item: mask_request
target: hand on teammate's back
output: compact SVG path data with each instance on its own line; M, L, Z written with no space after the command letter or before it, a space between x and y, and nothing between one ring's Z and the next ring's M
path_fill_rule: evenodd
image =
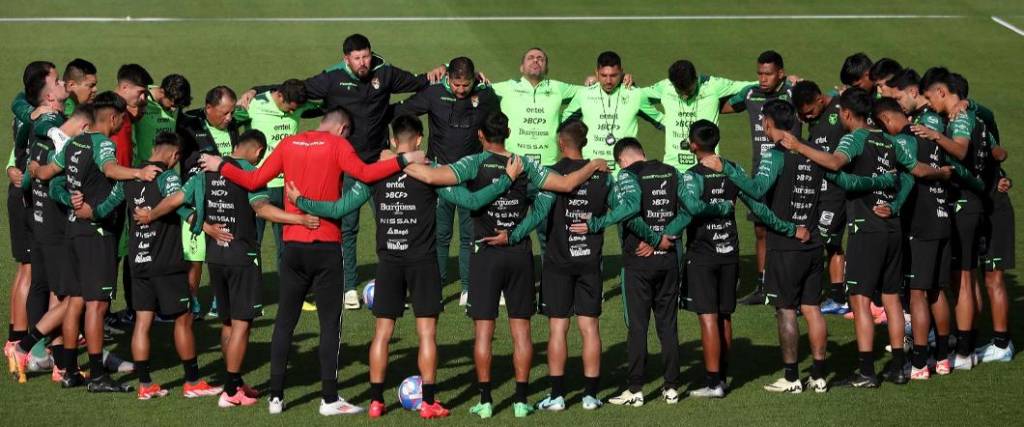
M586 222L575 223L570 225L569 229L571 233L578 234L586 234L590 231Z
M517 178L523 171L523 163L521 157L516 155L509 156L506 166L506 172L513 183Z
M941 134L925 126L919 125L911 125L911 131L917 136L929 140L934 141L938 140L941 136Z
M952 166L943 166L939 168L939 180L947 181L951 179L953 174L953 170Z
M162 172L162 169L155 165L148 165L138 171L137 178L142 181L149 182L155 179L158 174Z
M215 239L217 242L226 244L233 240L233 236L224 224L215 224L203 223L203 231L209 236Z
M657 249L661 251L666 251L670 249L674 243L676 236L663 235L658 245Z
M257 94L255 90L251 89L243 93L237 100L236 105L243 108L247 110L252 100Z
M285 189L286 193L286 197L295 205L297 199L302 196L301 191L297 187L293 181L288 181Z
M91 220L93 217L93 211L91 207L88 203L83 202L79 205L81 206L74 209L74 213L77 218L85 220Z
M716 155L707 156L700 160L700 163L704 166L716 172L722 172L724 166L720 157Z
M640 242L636 250L635 251L635 255L641 257L648 257L654 254L655 248L646 242Z
M133 211L133 218L137 224L141 225L145 225L151 223L151 218L150 214L152 209L148 207L136 207Z
M447 73L447 68L444 66L439 66L427 72L426 76L429 82L433 84L440 82Z
M487 237L480 239L480 242L492 246L508 246L508 230L497 230L496 235Z
M7 168L7 173L10 181L16 188L20 188L23 177L23 172L19 169L15 167Z
M199 162L206 172L215 172L219 170L222 160L220 156L209 154L204 154L200 156Z
M1005 193L1009 191L1012 187L1012 180L1006 177L1004 177L999 179L996 185L997 191Z
M603 159L592 159L589 163L595 166L596 171L604 172L608 172L610 170L608 166L607 161Z
M892 215L892 210L890 206L886 204L882 204L876 205L872 208L876 215L882 218L890 218Z
M303 226L311 230L316 230L319 226L320 219L315 216L307 214L303 214L302 223Z
M809 230L803 226L798 226L794 235L794 237L802 243L805 243L809 241L811 237Z

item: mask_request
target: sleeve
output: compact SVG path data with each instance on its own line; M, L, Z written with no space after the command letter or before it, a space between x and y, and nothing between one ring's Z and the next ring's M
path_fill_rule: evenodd
M957 160L950 155L946 155L946 160L951 167L952 167L957 180L965 184L972 189L979 192L984 191L984 182L975 176Z
M457 182L465 182L475 178L479 170L480 165L485 158L486 152L476 154L467 156L448 166L452 171L455 174Z
M921 124L928 128L941 133L945 132L945 127L941 117L936 114L932 114L923 114L921 118Z
M746 88L758 84L756 81L736 81L720 77L712 77L709 81L715 81L713 86L718 99L721 98L735 95L741 92Z
M777 232L791 237L795 235L797 225L784 220L779 217L764 204L744 194L740 194L740 198L756 217L760 219L767 227Z
M724 217L730 215L733 211L732 204L728 202L722 203L710 204L700 199L703 192L703 177L695 173L688 172L683 174L677 172L681 185L678 186L677 193L678 198L689 213L694 216L717 217Z
M482 208L492 202L499 196L509 189L512 183L508 175L502 175L498 180L476 191L471 191L463 184L452 186L439 188L435 190L437 195L443 199L460 207L474 211Z
M523 162L524 172L532 185L539 189L543 188L543 186L549 174L552 173L547 167L542 167L538 161L532 157L520 156Z
M24 92L19 92L12 101L11 110L15 118L24 123L31 123L31 113L35 109L28 101Z
M571 99L575 98L578 93L584 87L581 86L563 82L559 82L558 89L561 95L563 102Z
M102 170L105 164L117 161L116 156L116 144L108 138L102 136L99 141L93 143L94 149L94 163Z
M780 175L783 166L784 158L778 151L770 150L766 152L758 166L758 170L756 174L752 179L747 177L745 170L740 166L729 162L725 162L723 171L729 179L732 182L744 193L756 199L762 199L769 189L771 189Z
M639 185L636 177L630 172L624 171L619 174L613 192L617 195L614 200L613 207L607 214L601 217L593 217L587 220L588 227L591 233L597 232L602 230L608 226L618 223L637 214L640 210L641 195Z
M953 138L970 138L974 128L975 123L974 116L966 112L962 112L955 117L949 124L950 136Z
M653 246L657 246L660 242L662 236L663 235L652 230L639 216L635 216L627 221L625 225L628 229L641 238L645 242ZM664 233L667 235L670 233Z
M692 219L691 215L683 209L677 211L676 215L666 226L662 234L665 235L676 236L680 235L687 225L688 226Z
M893 147L898 163L907 171L912 171L917 164L916 156L912 153L916 153L916 139L906 137L902 135L898 135L893 139L895 143Z
M420 92L399 103L395 107L395 116L406 114L417 116L423 115L429 111L430 103L429 99L425 92Z
M650 86L641 89L643 96L649 99L660 100L663 96L662 91L662 87L667 80L662 80Z
M642 97L640 101L639 116L653 124L658 129L663 131L664 127L661 123L665 115L653 105L648 97Z
M46 136L48 131L53 128L61 125L63 121L58 114L48 113L38 118L34 123L32 129L33 133L37 136L42 137Z
M730 97L727 102L732 108L734 112L741 112L746 110L746 106L745 102L748 95L754 88L759 86L754 85L750 85L745 87L741 90Z
M546 219L554 200L554 194L546 191L540 191L535 198L531 207L530 211L524 220L517 225L509 234L508 239L508 244L513 245L517 244L521 241L534 229Z
M328 72L322 72L314 76L309 78L304 81L305 88L308 96L311 99L325 99L332 85L332 80Z
M49 187L48 194L50 198L69 208L71 206L70 193L67 189L66 184L67 179L65 175L58 175L49 181Z
M226 162L222 164L220 172L222 176L250 191L255 191L265 186L267 182L281 174L283 170L282 150L278 150L273 151L264 161L263 164L254 170L246 171L232 164Z
M174 169L166 169L158 177L158 184L160 191L162 197L166 197L181 190L182 186L180 177Z
M391 93L406 93L417 92L425 88L430 84L425 75L416 75L404 70L393 66L389 66L391 75Z
M864 139L863 137L858 137L856 133L850 133L843 136L837 146L834 152L842 154L849 160L851 161L862 153L863 149Z
M826 172L825 177L843 189L850 192L864 192L882 189L892 188L896 186L896 176L888 173L876 176L863 176L851 174L841 171L837 172Z
M491 87L494 92L496 96L500 98L507 95L507 91L509 90L509 81L504 81L502 82L498 82L491 85Z
M269 190L265 187L247 193L247 198L250 204L253 204L261 200L270 200Z
M350 213L359 209L371 197L371 188L362 182L356 182L341 198L335 201L316 201L301 197L297 199L296 204L299 209L312 215L324 218L329 218L338 219Z
M195 199L197 188L196 190L197 183L199 179L203 179L203 174L201 173L192 177L185 182L182 186L180 191L182 191L184 196L184 201L182 206L191 205Z
M378 161L371 164L366 164L362 160L356 153L350 143L344 140L339 140L337 152L338 154L337 161L338 166L345 174L350 175L356 179L365 183L372 183L385 178L401 170L399 163L398 157L388 160ZM276 154L277 150L273 153Z
M11 168L16 167L16 156L14 147L12 147L7 164L6 168L9 169Z
M904 205L914 187L914 178L910 173L904 172L899 172L899 187L893 201L889 204L892 211L893 216L898 216L901 209Z
M189 185L195 185L192 181L196 178L193 177L180 186L177 191L183 193L183 202L175 211L178 216L183 219L187 219L194 211L189 202L191 201L190 195L194 194L194 190L188 189ZM175 193L168 193L165 197L170 195Z
M246 109L236 106L232 113L232 121L237 124L241 126L250 126L252 118L251 117Z
M325 112L321 107L321 103L313 101L308 101L300 107L299 109L299 116L304 119L314 118L323 116Z
M100 219L105 218L111 214L124 200L123 185L123 181L117 181L108 196L98 206L93 209L93 215L95 219Z
M582 95L578 93L576 97L575 95L563 112L561 117L561 121L564 122L572 118L577 118L582 116L582 110L581 112L582 104L581 99Z

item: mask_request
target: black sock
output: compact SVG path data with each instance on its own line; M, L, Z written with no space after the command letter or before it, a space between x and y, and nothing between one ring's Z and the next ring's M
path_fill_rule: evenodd
M557 376L549 376L549 380L551 388L551 392L550 394L552 398L563 397L564 395L564 375Z
M91 373L91 378L96 379L106 374L106 370L103 364L103 357L102 353L95 354L89 353L89 365Z
M875 376L874 360L873 354L870 350L866 352L859 352L858 359L859 357L860 372L862 375L869 376Z
M723 356L720 360L720 368L719 370L721 379L723 382L727 380L728 376L729 368L728 358L726 358L723 351Z
M25 330L14 330L12 325L12 329L9 334L9 341L19 341L23 339L27 336L28 332Z
M150 365L149 360L134 360L135 371L138 375L138 377L140 384L147 385L152 383L150 372Z
M993 334L993 339L992 341L995 346L1001 349L1006 349L1009 345L1010 341L1010 337L1008 331L999 332L995 331Z
M797 363L784 363L784 375L786 380L791 382L799 380L799 372Z
M936 361L939 361L948 359L949 353L949 335L940 335L936 334L936 342L935 357Z
M599 390L599 384L600 376L596 377L585 377L585 391L586 395L596 398Z
M226 392L228 396L234 396L237 392L239 387L243 384L242 379L240 373L234 373L229 371L227 373L228 379L224 387L224 391Z
M977 342L978 330L976 329L971 329L968 335L968 339L969 347L972 351L977 348Z
M62 344L58 345L50 345L49 347L53 362L58 370L65 370L64 365L65 361L64 354L64 349Z
M9 323L8 328L8 337L7 342L16 341L14 338L14 325L11 323Z
M528 391L528 382L521 382L517 381L515 389L515 402L522 403L527 403Z
M436 384L422 384L422 399L423 403L430 405L435 402L436 392Z
M182 365L184 369L185 379L189 384L195 383L199 381L199 368L197 358L193 357L193 358L186 360L182 360Z
M480 403L492 403L491 390L491 381L477 383L478 389L480 393Z
M973 349L969 340L970 331L966 330L957 330L957 340L956 353L960 356L964 357L969 356Z
M71 374L75 373L79 371L77 356L77 348L67 348L65 347L62 352L64 360L64 367L66 374Z
M370 382L370 397L371 401L383 402L383 383L376 383Z
M914 368L918 369L922 369L927 366L928 350L927 345L914 345L912 356L912 364Z
M721 382L721 378L719 372L705 371L705 380L707 388L714 388L719 386Z
M21 339L18 345L20 350L25 353L29 353L36 344L39 341L45 337L36 327L33 327L27 335Z
M846 294L845 283L841 282L836 283L831 283L830 293L832 300L838 304L843 304L847 303L847 298Z
M815 359L812 363L811 371L810 375L812 379L825 379L825 360L819 360Z
M897 369L902 370L906 360L905 352L902 346L899 348L892 348L892 365L891 369L895 370Z
M283 401L284 392L283 394L285 378L284 374L272 374L270 384L270 397L272 398L276 397Z

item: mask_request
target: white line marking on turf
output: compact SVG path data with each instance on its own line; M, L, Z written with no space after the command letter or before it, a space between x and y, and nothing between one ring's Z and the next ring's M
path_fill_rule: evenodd
M1021 29L1000 18L996 16L992 16L991 19L1002 26L1018 34L1019 35L1024 36L1024 30Z
M121 17L0 17L0 22L13 23L57 22L228 22L439 22L462 21L638 21L693 21L716 20L861 20L884 19L888 20L911 19L954 19L967 17L963 15L866 15L673 15L655 16L651 15L639 16L454 16L450 17L440 16L357 17L239 17L235 18L227 17Z

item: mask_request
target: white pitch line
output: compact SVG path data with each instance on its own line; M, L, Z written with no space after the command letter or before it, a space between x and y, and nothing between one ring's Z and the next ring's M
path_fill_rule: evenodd
M965 18L965 15L880 15L865 14L861 15L679 15L615 16L421 16L373 17L224 17L88 17L0 17L0 23L73 22L89 23L94 22L251 22L441 22L464 21L515 21L519 22L540 21L697 21L720 20L867 20L890 19L894 20L929 19L950 19Z
M1024 30L1021 29L1000 18L996 16L992 16L991 19L995 22L1008 29L1018 34L1019 35L1024 36Z

